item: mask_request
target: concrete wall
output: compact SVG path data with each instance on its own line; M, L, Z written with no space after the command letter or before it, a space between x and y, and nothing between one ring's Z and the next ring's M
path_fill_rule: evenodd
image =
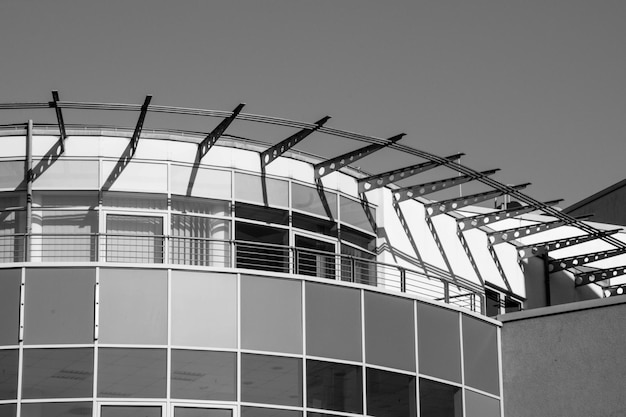
M502 333L502 349L504 408L506 417L578 417L611 417L626 416L626 320L626 297L616 297L562 305L502 315L497 318L503 322Z

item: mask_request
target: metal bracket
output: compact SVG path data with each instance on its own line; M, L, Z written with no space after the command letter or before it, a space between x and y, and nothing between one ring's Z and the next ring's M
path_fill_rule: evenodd
M434 216L463 208L469 205L473 205L503 194L505 192L499 190L490 191L466 196L453 199L436 202L424 205L427 216ZM531 183L520 184L522 185L511 186L515 191L527 187Z
M212 132L208 134L198 146L198 157L196 158L198 162L201 160L222 135L224 132L235 119L241 111L245 105L245 103L240 103L233 111L231 115L223 120L214 128Z
M495 168L494 170L490 170L481 172L477 175L467 175L459 176L413 186L404 187L394 191L395 199L400 202L417 197L433 193L441 190L472 181L479 178L492 175L500 170Z
M621 229L606 231L586 235L543 242L536 243L531 245L517 246L518 253L518 257L522 259L534 256L538 256L545 253L563 248L568 247L614 234L620 231Z
M314 123L314 127L303 129L277 144L269 148L261 153L261 163L262 169L264 168L272 162L291 148L296 145L312 133L324 125L332 116L327 116Z
M622 266L620 267L616 267L603 269L599 269L592 271L580 273L575 274L575 285L576 287L589 284L596 282L605 280L619 276L626 275L626 266Z
M393 182L407 178L429 170L444 164L444 162L431 161L422 163L402 168L371 176L357 180L358 188L358 192L361 193L383 187ZM445 158L446 160L451 161L458 159L466 154L462 153L459 153Z
M60 136L60 151L62 154L65 150L65 141L67 136L62 112L61 108L58 105L59 100L59 96L58 91L54 90L52 92L53 102L50 103L55 109L57 120L59 126Z
M518 228L514 228L492 232L487 234L489 241L492 245L510 241L519 238L525 237L539 233L558 227L575 222L576 219L570 220L565 220L561 219L553 221L535 224ZM578 217L578 219L586 218L591 216Z
M626 284L622 285L621 285L609 288L604 291L606 297L614 296L618 295L622 295L626 293Z
M570 257L559 259L553 259L549 261L548 270L551 273L586 264L592 262L594 262L616 256L626 253L626 247L597 252Z
M428 271L419 251L419 250L411 232L398 202L392 199L392 205L396 214L405 233L413 249L421 267L423 271L427 278L429 278Z
M525 206L502 210L495 212L465 218L457 219L457 222L462 230L468 230L488 225L488 224L507 219L516 217L516 216L538 210L544 208L545 206L549 206L557 204L563 200L561 199L542 203L534 204Z
M326 161L314 165L314 172L315 178L320 178L333 172L337 171L345 166L385 147L392 145L401 139L405 135L404 133L395 136L389 139L388 142L381 144L373 144L344 154Z

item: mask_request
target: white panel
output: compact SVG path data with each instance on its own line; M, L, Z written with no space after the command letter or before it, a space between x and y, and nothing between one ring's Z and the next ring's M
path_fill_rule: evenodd
M99 152L101 156L106 157L119 158L122 154L130 142L130 138L114 137L100 137L100 150Z
M130 162L109 189L113 191L137 191L163 193L167 193L167 165L162 163L158 164L152 163ZM108 161L103 161L102 166L102 183L104 183L116 165L116 162Z
M25 157L26 153L26 138L23 136L6 136L4 137L0 137L0 157Z
M258 153L253 151L249 151L238 149L233 149L233 160L232 158L233 167L244 170L256 172L260 172L260 157Z
M222 170L199 168L196 175L195 182L191 194L193 196L209 198L229 200L231 196L231 172ZM187 190L192 170L191 166L171 165L171 194L187 195Z
M464 236L471 250L472 254L484 280L505 289L506 285L502 279L488 249L488 240L485 232L475 229L464 232ZM508 262L508 260L501 260L504 262ZM521 285L524 282L522 277Z
M167 147L168 141L163 140L147 139L141 139L140 137L136 151L133 158L142 159L166 160L168 154Z
M269 164L266 168L267 174L279 176L285 178L292 178L292 162L293 160L286 158L279 157Z
M168 158L173 161L185 162L192 163L195 161L198 145L193 143L185 142L172 141L168 141Z
M231 168L233 167L233 154L238 151L229 147L213 146L205 156L203 157L202 162L203 165L219 166Z
M342 173L338 173L337 177L338 189L339 191L358 198L358 190L357 183L355 178Z
M67 160L61 158L54 162L44 171L42 175L35 180L33 184L33 189L98 189L98 160L87 161L81 160ZM36 168L39 161L33 161Z
M314 173L312 165L303 161L291 160L292 170L292 178L298 180L305 182L309 184L314 184Z
M84 157L82 156L98 157L100 152L100 140L108 139L94 136L68 136L65 141L65 151L64 155L70 157L77 156Z
M457 231L456 220L446 215L439 215L431 218L441 242L447 257L452 267L454 273L458 276L469 280L478 284L481 284L474 270L457 235Z
M32 142L33 146L32 150L33 156L43 156L53 148L57 142L58 142L59 138L55 136L33 136L33 140Z
M447 272L447 267L432 236L425 219L425 210L423 205L413 200L408 200L400 203L400 206L409 226L414 239L422 256L424 262L438 268L442 269Z
M516 294L524 294L525 290L525 286L524 275L517 262L517 250L513 245L506 243L508 244L503 244L495 245L494 247L508 281L511 286L512 291Z

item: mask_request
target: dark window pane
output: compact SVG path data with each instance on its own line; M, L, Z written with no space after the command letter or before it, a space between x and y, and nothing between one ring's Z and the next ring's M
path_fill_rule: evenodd
M421 303L417 303L418 332L418 348L420 373L429 375L456 382L461 382L461 357L460 344L459 313L450 310Z
M361 250L345 244L341 244L341 251L342 256L341 263L341 280L346 281L360 283L375 286L377 285L377 281L376 268L377 270L376 257L374 254Z
M0 400L8 400L17 398L18 374L18 350L14 349L10 349L6 350L0 350Z
M367 414L379 417L407 417L416 416L415 387L415 377L376 369L367 368ZM430 416L430 414L422 414L422 416Z
M376 247L376 237L359 231L346 226L342 226L340 233L341 240L343 240L363 248L369 251L375 251Z
M204 408L184 407L175 407L174 413L174 417L232 417L233 413L231 409Z
M521 302L514 299L509 296L505 296L505 312L508 313L519 311L521 310Z
M301 281L269 278L243 275L241 279L241 339L242 347L246 349L263 350L277 352L302 353L302 310Z
M0 417L15 417L17 414L17 408L16 404L0 404Z
M295 358L279 357L251 354L241 354L242 401L249 402L296 406L302 406L302 359Z
M334 237L338 237L338 230L336 222L305 215L293 211L292 216L292 223L293 227L306 230L325 235Z
M99 374L98 383L98 396L104 397L147 398L164 398L166 393L166 349L141 349L99 348L98 369Z
M95 269L69 269L51 268L41 269L26 269L25 292L25 315L24 338L25 344L90 343L94 341L94 307Z
M2 269L0 272L0 345L14 345L18 344L19 326L20 295L21 279L21 269Z
M324 198L322 199L318 191L315 187L310 187L295 183L292 183L292 208L298 210L304 211L328 218L337 219L337 194L325 191L323 193Z
M352 225L356 227L370 231L375 231L369 221L365 209L360 202L341 196L340 199L340 211L341 221ZM376 210L368 205L368 209L370 212L372 219L376 219Z
M307 354L317 356L356 361L361 361L362 356L361 339L361 312L360 291L358 290L331 285L326 285L308 282L306 286L306 304Z
M297 267L296 273L300 274L330 279L335 279L336 264L335 244L307 237L296 235L295 238L296 254L295 259Z
M415 328L413 308L413 301L377 293L365 291L365 351L367 363L412 371L415 371Z
M362 413L362 368L359 366L311 360L307 360L307 406L311 408L326 409L330 410L357 413Z
M21 417L70 417L83 416L88 417L92 416L92 402L75 402L73 403L23 403L21 409Z
M236 354L231 352L196 351L187 350L172 350L171 379L171 398L210 400L236 400Z
M306 415L308 416L306 417L341 417L341 416L334 414L321 413L317 412L312 412L308 411Z
M276 409L256 407L241 407L241 417L302 417L302 412L300 411L292 410Z
M93 380L94 354L92 348L70 348L68 349L24 349L24 357L22 391L23 398L69 398L92 397L93 393Z
M500 402L496 399L474 392L469 390L465 390L465 397L466 417L500 417Z
M461 416L463 412L462 401L462 393L460 388L453 386L437 382L424 379L420 379L419 393L420 403L420 416L445 417L457 417Z
M463 344L465 376L465 383L470 386L496 395L499 395L499 371L498 362L497 329L496 325L484 322L468 316L463 315Z
M162 413L162 407L158 406L124 406L102 405L101 410L100 417L161 417Z
M236 222L235 237L237 241L236 248L236 266L240 268L245 268L279 272L289 272L289 252L286 247L289 243L289 230L240 222Z
M486 316L493 317L500 314L500 294L497 292L489 289L485 289L486 306Z
M125 269L113 269L101 268L100 273L100 313L99 334L100 342L107 343L146 344L165 344L167 340L167 272L163 270Z
M287 210L278 209L270 207L241 203L235 203L235 215L237 218L241 218L275 224L288 225L289 216Z

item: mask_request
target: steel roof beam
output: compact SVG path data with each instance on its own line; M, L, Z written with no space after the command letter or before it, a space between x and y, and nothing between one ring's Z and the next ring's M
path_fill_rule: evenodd
M573 223L578 219L579 220L590 217L592 216L582 216L584 217L579 217L573 220L563 220L561 219L549 222L544 222L522 227L509 229L488 233L488 237L490 244L495 245L500 243L509 242L516 239L526 237L568 224Z
M208 134L198 146L198 154L197 161L200 161L223 134L224 132L230 125L235 119L241 111L245 105L245 103L241 103L233 110L232 114L223 120L214 128L212 132Z
M608 288L604 290L605 296L608 297L619 295L622 295L626 293L626 284L625 284L617 286Z
M580 255L559 259L554 259L549 261L548 270L551 273L583 265L616 256L626 253L626 247L622 248L618 248L606 251L602 251Z
M405 134L403 133L390 138L386 143L369 145L365 147L344 154L326 161L314 165L314 170L315 178L320 178L338 170L370 154L395 143L401 139Z
M484 201L504 194L504 192L500 190L491 191L475 194L428 204L424 205L427 216L434 216L456 210L467 206L476 204ZM523 189L531 183L519 184L521 185L511 186L516 190Z
M383 187L393 182L407 178L429 170L444 164L444 162L432 161L418 164L374 175L357 180L359 193L361 193ZM462 153L458 153L444 158L449 161L452 161L458 159L466 154Z
M263 169L272 162L287 151L324 125L332 116L326 116L316 122L315 122L313 127L303 129L284 140L262 152L261 154L261 165Z
M604 237L612 235L620 231L621 229L606 231L574 237L536 243L531 245L517 246L518 253L518 257L522 259L534 256L538 256L548 252L572 246Z
M401 188L393 192L396 200L400 202L420 196L429 194L448 188L475 180L482 177L492 175L500 170L495 168L494 170L490 170L481 172L476 175L472 174L454 177L427 183L411 186Z
M55 109L58 124L60 133L60 150L63 154L65 150L65 140L67 136L66 133L65 125L61 108L58 105L59 100L59 96L58 91L54 90L52 92L53 102L50 103Z
M603 269L599 269L592 271L575 274L575 286L580 286L590 284L596 282L605 280L619 276L626 275L626 266L616 267Z
M518 207L480 215L457 219L460 228L464 230L468 230L488 225L495 222L515 217L519 215L535 211L544 208L543 207L557 204L563 200L560 199L547 202Z

